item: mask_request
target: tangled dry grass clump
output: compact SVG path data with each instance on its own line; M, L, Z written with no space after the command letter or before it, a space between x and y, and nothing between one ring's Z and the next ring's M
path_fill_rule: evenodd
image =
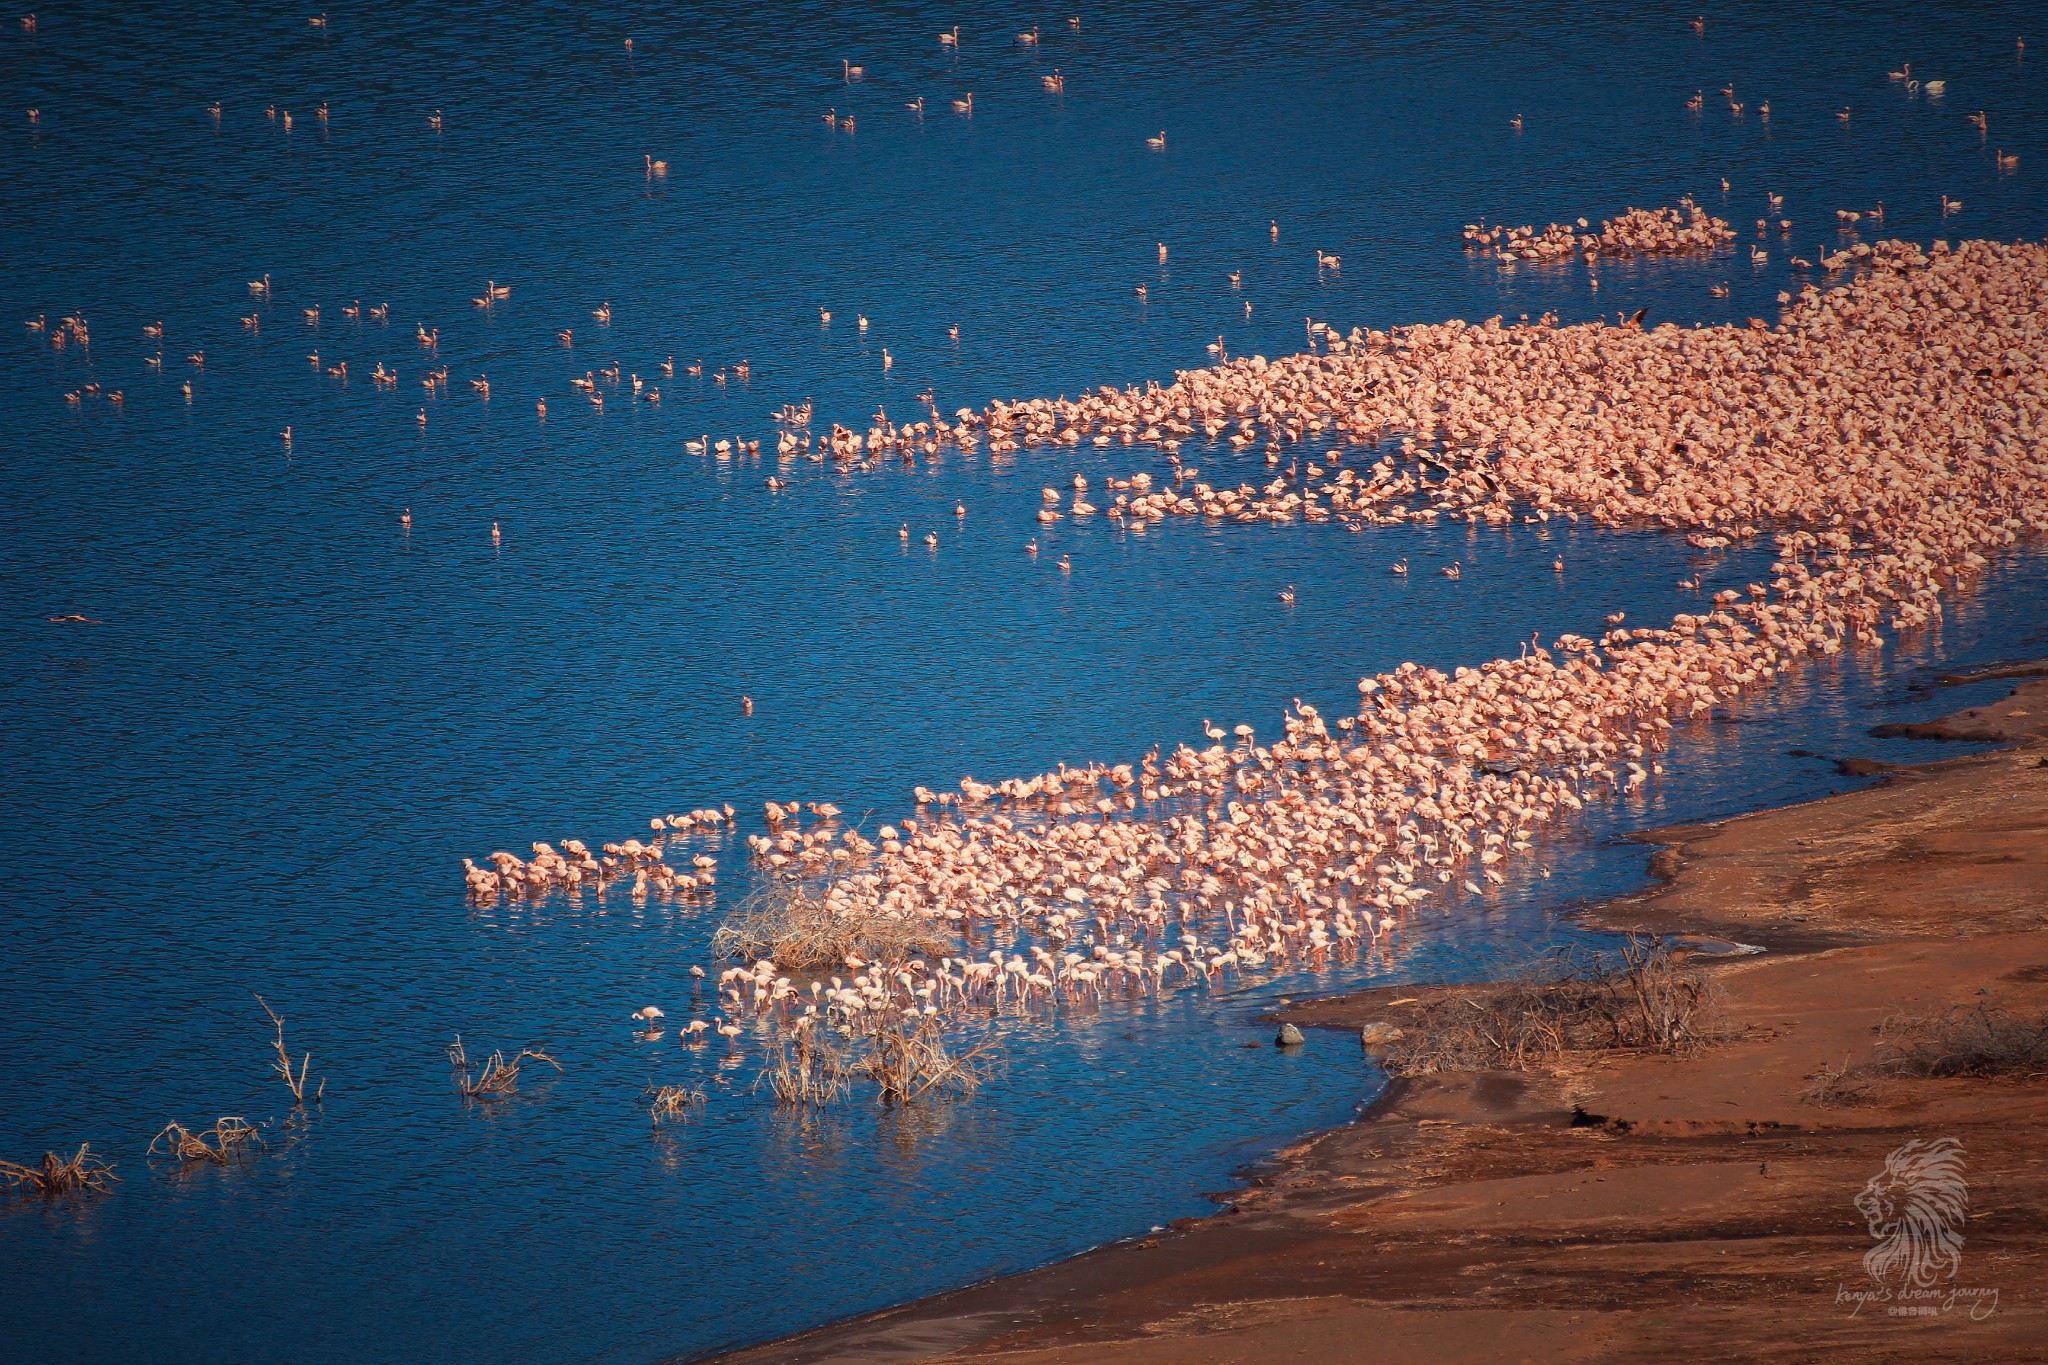
M0 1160L0 1185L12 1192L38 1194L48 1197L82 1193L106 1193L118 1178L112 1174L112 1167L90 1152L90 1144L83 1144L69 1159L61 1159L53 1152L46 1152L40 1164L28 1165Z
M1822 1106L1845 1106L1863 1103L1870 1098L1872 1087L1862 1068L1852 1065L1845 1059L1841 1066L1825 1062L1809 1079L1809 1085L1799 1094L1802 1102Z
M210 1127L196 1132L173 1120L153 1138L147 1150L150 1156L164 1156L183 1162L206 1162L222 1166L245 1154L252 1147L262 1145L259 1127L238 1116L222 1116Z
M855 1069L850 1048L837 1042L821 1028L803 1022L788 1035L778 1037L772 1062L756 1084L765 1083L779 1104L791 1107L824 1107L842 1096Z
M877 1085L883 1103L909 1103L931 1095L968 1095L978 1090L988 1077L994 1044L986 1040L956 1056L945 1047L942 1027L936 1016L920 1016L913 1024L903 1016L890 1016L868 1033L866 1051L860 1059L861 1070Z
M1870 1099L1875 1084L1882 1079L2000 1078L2031 1079L2048 1074L2048 1013L2029 1018L1988 1003L1954 1007L1934 1017L1897 1015L1881 1025L1873 1058L1861 1064L1823 1065L1801 1096L1806 1102L1822 1106L1855 1104Z
M2029 1019L1985 1002L1972 1007L1954 1007L1933 1018L1897 1016L1882 1027L1877 1052L1870 1066L1873 1073L1916 1078L1973 1077L2031 1077L2048 1072L2048 1013Z
M674 1085L650 1085L643 1095L650 1100L650 1114L655 1125L686 1119L707 1104L707 1097L703 1089Z
M554 1067L559 1074L563 1070L559 1062L547 1053L536 1049L522 1049L508 1060L500 1050L495 1050L484 1062L480 1071L473 1071L467 1064L466 1055L457 1064L462 1069L456 1080L456 1087L465 1099L489 1101L508 1098L516 1094L523 1066L528 1061L543 1062ZM457 1057L460 1045L459 1041L450 1048L451 1061Z
M1415 1002L1415 1015L1401 1024L1400 1037L1383 1053L1382 1064L1392 1074L1409 1076L1473 1070L1525 1070L1555 1062L1570 1052L1613 1050L1675 1052L1713 1041L1723 1029L1713 984L1701 973L1684 969L1661 937L1631 935L1615 955L1563 949L1518 980L1478 988L1441 992Z
M851 955L870 960L900 961L921 955L935 955L950 951L949 941L929 917L914 913L865 912L851 913L827 903L809 884L797 878L768 878L745 897L715 934L712 947L719 956L746 961L766 959L799 969L843 962Z
M806 1018L787 1036L778 1040L773 1060L760 1078L782 1106L822 1107L840 1099L857 1079L874 1083L880 1103L900 1105L943 1096L972 1094L988 1079L993 1066L994 1042L985 1040L957 1056L945 1044L943 1025L938 1017L889 1014L867 1017L860 1027L843 1026L836 1035Z

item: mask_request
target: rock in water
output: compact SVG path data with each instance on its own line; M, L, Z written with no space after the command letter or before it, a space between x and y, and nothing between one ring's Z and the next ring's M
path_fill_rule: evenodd
M1282 1023L1275 1041L1277 1046L1286 1047L1299 1046L1305 1042L1305 1036L1293 1023Z
M1383 1045L1401 1039L1404 1035L1402 1030L1385 1021L1377 1021L1366 1024L1361 1030L1360 1039L1363 1045L1369 1047Z

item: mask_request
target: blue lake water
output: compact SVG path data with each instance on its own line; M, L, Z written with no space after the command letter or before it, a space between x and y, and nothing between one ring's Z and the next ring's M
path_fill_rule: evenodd
M1244 1046L1278 995L1381 981L1486 975L1578 935L1563 911L1639 883L1644 855L1624 831L1825 794L1846 780L1784 749L1918 758L1927 746L1869 739L1873 722L1942 713L1972 696L1911 690L1933 665L2048 652L2048 556L2016 554L1932 634L1805 674L1682 738L1660 783L1545 844L1550 870L1406 931L1392 960L1002 1028L1003 1071L978 1097L903 1115L858 1101L795 1117L750 1092L760 1054L638 1040L625 1016L650 1000L683 1015L719 913L607 898L479 909L464 898L458 859L547 838L619 839L690 806L800 798L896 817L914 785L1030 773L1196 738L1203 719L1271 727L1291 697L1347 708L1359 675L1403 662L1473 663L1621 609L1649 623L1697 603L1675 581L1749 582L1758 555L1701 556L1675 538L1563 528L1035 525L1041 484L1165 468L1156 450L1025 452L852 474L800 461L773 493L773 463L692 457L685 440L771 436L770 409L812 397L821 423L987 402L1173 377L1221 335L1232 353L1298 350L1308 316L1345 328L1556 310L1570 321L1647 305L1654 322L1769 316L1791 253L1837 242L1833 211L1885 202L1887 235L2035 237L2048 225L2040 57L2018 60L2012 34L1893 3L1840 15L1752 5L1710 15L1705 34L1607 2L1556 17L1489 6L1127 6L1103 13L972 7L383 6L357 11L70 5L0 29L0 452L0 831L15 854L0 911L0 1156L90 1141L119 1165L116 1193L78 1205L0 1202L0 1360L650 1361L758 1339L1051 1258L1197 1212L1248 1158L1353 1112L1377 1085L1352 1044L1320 1039L1294 1057ZM1694 194L1749 237L1771 190L1797 226L1762 268L1737 255L1584 268L1500 269L1459 249L1462 222L1597 218ZM141 1155L164 1121L282 1117L259 990L329 1082L324 1105L241 1167L173 1173ZM460 1104L441 1049L459 1031L473 1050L544 1043L566 1068L489 1111ZM650 1080L704 1085L702 1117L654 1134L638 1095ZM664 394L593 409L568 381L614 361ZM58 352L15 320L82 311L94 341ZM1188 447L1209 478L1263 477L1261 459ZM1462 582L1385 573L1401 557L1467 564ZM1736 120L1712 93L1730 82L1773 110ZM1912 96L1885 74L1908 59L1947 95ZM88 381L123 390L123 406L63 400ZM390 305L388 325L342 315L350 301ZM722 850L728 904L746 870Z

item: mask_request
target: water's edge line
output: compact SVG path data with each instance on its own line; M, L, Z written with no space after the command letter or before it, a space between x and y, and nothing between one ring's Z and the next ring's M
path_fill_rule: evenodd
M1622 836L1644 846L1647 855L1642 884L1633 891L1561 913L1560 917L1590 930L1618 935L1644 931L1639 918L1610 914L1620 907L1638 905L1650 894L1673 881L1683 866L1682 853L1668 874L1655 866L1661 854L1682 850L1689 832L1717 829L1737 821L1846 802L1866 788L1857 787L1817 798L1763 806L1702 822L1654 826ZM795 1347L821 1336L866 1324L879 1324L901 1315L939 1317L937 1309L949 1299L1009 1280L1013 1280L1149 1236L1141 1231L1049 1259L1039 1265L990 1275L935 1293L920 1295L886 1307L853 1314L794 1333L687 1355L661 1358L655 1365L703 1365L777 1347ZM1231 1171L1233 1190L1212 1195L1220 1204L1214 1213L1178 1222L1206 1224L1234 1213L1238 1195L1261 1176L1283 1173L1303 1164L1302 1151L1326 1135L1378 1121L1416 1088L1409 1078L1389 1076L1377 1095L1360 1106L1351 1121L1311 1129ZM1972 767L2029 742L2021 736L1994 742L1984 751L1908 765L1908 771L1919 773ZM1848 941L1816 938L1795 946L1765 946L1777 961L1820 956ZM1957 685L1983 680L1964 668L1935 678L1933 686ZM1391 988L1379 986L1314 998L1320 1001L1350 1000ZM1709 935L1724 927L1703 920L1692 931ZM1259 1017L1278 1022L1291 1006ZM1941 736L1920 736L1933 743L1945 742ZM2046 663L2020 665L2027 668L2048 667ZM1401 989L1428 983L1401 983ZM1473 981L1474 987L1499 983Z

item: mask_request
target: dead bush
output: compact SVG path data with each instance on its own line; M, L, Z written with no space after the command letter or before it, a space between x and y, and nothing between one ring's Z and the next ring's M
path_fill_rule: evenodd
M1809 1079L1809 1086L1799 1094L1802 1102L1822 1106L1841 1106L1859 1104L1869 1099L1871 1090L1862 1069L1853 1066L1845 1059L1842 1065L1824 1064Z
M1875 1056L1866 1069L1869 1074L1922 1078L2016 1076L2028 1077L2048 1073L2048 1014L2028 1019L1984 1002L1973 1007L1956 1006L1933 1018L1898 1016L1883 1024Z
M828 1031L811 1016L799 1021L790 1035L779 1041L775 1058L756 1084L766 1084L781 1104L793 1107L821 1107L843 1096L855 1080L872 1081L882 1104L907 1104L938 1096L972 1094L989 1078L994 1044L986 1041L957 1056L944 1043L944 1029L937 1017L886 1013L860 1016L861 1024Z
M78 1193L106 1193L118 1178L112 1174L112 1167L91 1153L89 1144L83 1144L70 1159L61 1159L53 1152L47 1152L40 1163L30 1166L0 1159L0 1184L12 1192L40 1194L49 1198Z
M707 1104L707 1097L702 1089L673 1085L650 1085L643 1095L650 1100L650 1113L654 1124L685 1119Z
M222 1116L210 1128L194 1131L174 1120L153 1138L147 1150L149 1155L170 1157L183 1162L206 1162L223 1166L253 1147L262 1145L259 1127L238 1116Z
M798 969L842 962L851 954L870 960L899 961L949 951L948 939L925 917L866 913L849 915L832 908L804 882L793 878L765 880L748 893L713 937L713 949L721 956L741 960L767 959Z
M465 1099L489 1101L504 1099L516 1094L523 1065L528 1061L543 1062L554 1067L559 1074L563 1069L556 1059L542 1051L534 1049L523 1049L507 1060L501 1050L495 1050L485 1061L480 1071L473 1073L465 1063L456 1081L457 1088Z
M994 1044L986 1041L956 1057L945 1047L943 1030L936 1016L918 1016L913 1024L904 1015L884 1016L870 1033L861 1068L877 1085L882 1102L909 1103L934 1094L972 1094L987 1080L987 1061Z
M1523 1070L1554 1062L1568 1052L1604 1050L1678 1051L1710 1040L1719 1033L1719 1014L1710 982L1701 973L1683 970L1661 937L1633 935L1613 954L1563 949L1518 978L1499 984L1437 992L1414 1003L1414 1018L1401 1020L1403 1037L1383 1054L1382 1063L1393 1075L1481 1070Z
M792 1107L822 1107L841 1097L854 1068L849 1048L834 1041L812 1017L799 1019L790 1034L777 1038L774 1058L757 1081L757 1087L765 1083L779 1104Z

